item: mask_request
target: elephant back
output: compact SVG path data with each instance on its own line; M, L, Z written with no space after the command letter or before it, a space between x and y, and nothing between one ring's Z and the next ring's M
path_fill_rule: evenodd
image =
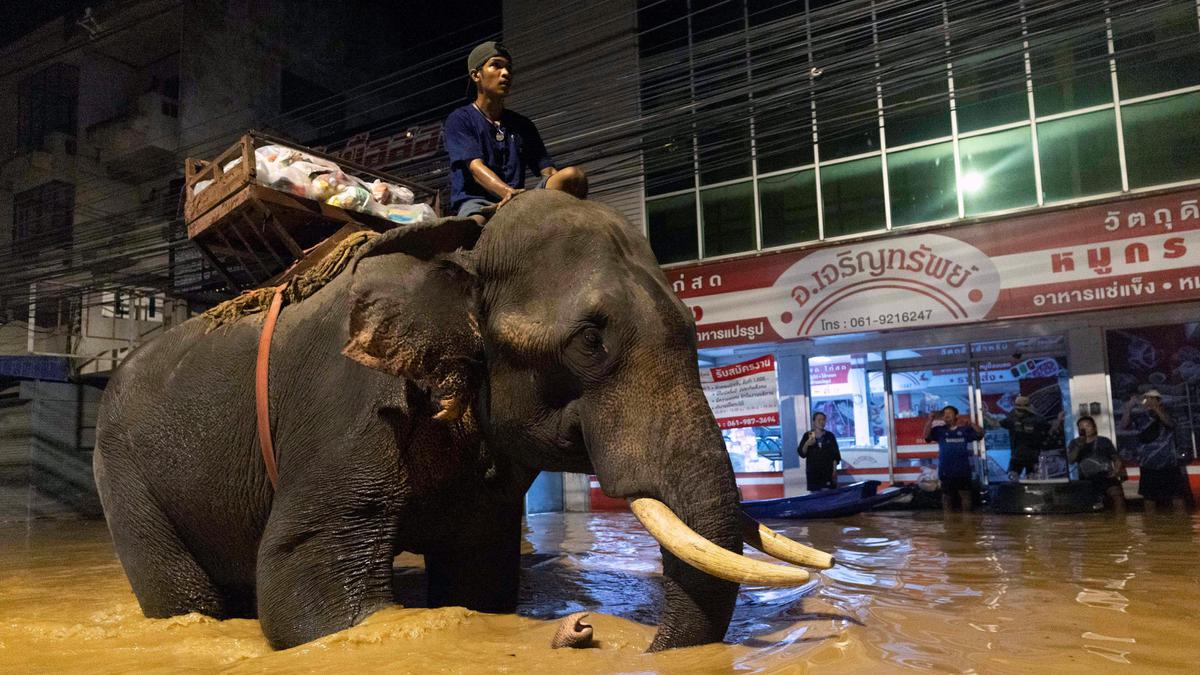
M207 332L232 323L244 317L266 312L277 290L283 286L283 303L285 307L299 302L311 296L326 286L335 278L347 269L360 253L372 244L380 234L367 230L354 232L344 238L313 262L306 258L301 264L309 263L302 272L284 276L278 284L249 290L206 311L202 316L207 321Z

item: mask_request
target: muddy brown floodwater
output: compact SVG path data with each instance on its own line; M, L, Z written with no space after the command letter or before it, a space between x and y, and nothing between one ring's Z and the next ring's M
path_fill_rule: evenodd
M115 558L103 522L0 525L0 671L7 672L447 672L790 672L812 667L842 671L886 671L908 666L945 672L1192 671L1200 651L1193 631L1200 616L1200 516L1125 516L1036 517L969 515L950 519L931 512L868 515L802 524L771 522L778 530L835 554L840 564L801 589L744 588L726 643L651 655L642 653L653 635L658 597L658 548L629 514L548 514L529 517L520 615L484 615L457 608L423 609L421 558L405 554L396 560L398 607L379 612L359 626L290 650L272 653L253 620L216 621L198 614L156 620L144 619ZM598 647L587 650L549 650L558 617L580 610L591 611Z

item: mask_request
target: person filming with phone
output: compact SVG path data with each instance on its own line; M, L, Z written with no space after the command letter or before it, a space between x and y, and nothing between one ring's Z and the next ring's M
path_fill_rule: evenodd
M837 466L841 459L838 443L833 434L826 430L826 415L821 412L815 412L812 417L812 429L805 432L801 439L797 450L800 457L806 460L806 474L809 492L837 488Z

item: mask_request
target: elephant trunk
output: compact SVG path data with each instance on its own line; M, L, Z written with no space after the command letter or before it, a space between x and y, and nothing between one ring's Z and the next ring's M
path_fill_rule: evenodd
M696 381L689 392L674 395L673 405L650 419L640 413L646 406L608 407L598 424L584 414L584 433L596 472L607 495L628 498L632 512L661 545L665 604L650 651L718 642L725 637L741 583L775 586L798 586L809 581L809 572L792 565L799 564L827 567L833 560L827 555L786 539L753 521L742 512L734 472L719 429ZM741 556L743 541L790 565L764 562Z
M713 576L690 564L675 553L660 539L661 546L665 605L663 609L658 630L650 646L649 652L721 641L725 636L738 595L738 583ZM737 494L732 472L728 471L728 477L708 477L709 481L718 480L726 485L719 491L696 489L693 495L674 494L666 497L666 506L689 529L713 545L736 555L741 553L742 541L739 526ZM686 490L674 490L680 494Z

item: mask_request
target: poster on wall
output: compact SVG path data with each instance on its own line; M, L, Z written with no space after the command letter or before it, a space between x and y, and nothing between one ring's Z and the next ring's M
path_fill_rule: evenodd
M779 424L778 384L775 359L772 354L747 361L710 368L700 368L700 374L703 390L718 424L721 429L762 426L775 426Z
M1137 403L1147 390L1154 389L1161 393L1163 404L1176 425L1175 441L1177 450L1184 458L1195 458L1200 424L1200 323L1181 324L1109 330L1105 333L1114 413L1119 424L1124 406L1131 400L1135 401L1134 415L1141 411ZM1136 429L1117 429L1117 447L1128 460L1136 458Z
M918 327L959 324L1195 299L1200 298L1200 191L1192 190L1068 210L1046 211L1000 220L902 234L891 234L664 270L676 293L693 311L700 347L708 347Z

